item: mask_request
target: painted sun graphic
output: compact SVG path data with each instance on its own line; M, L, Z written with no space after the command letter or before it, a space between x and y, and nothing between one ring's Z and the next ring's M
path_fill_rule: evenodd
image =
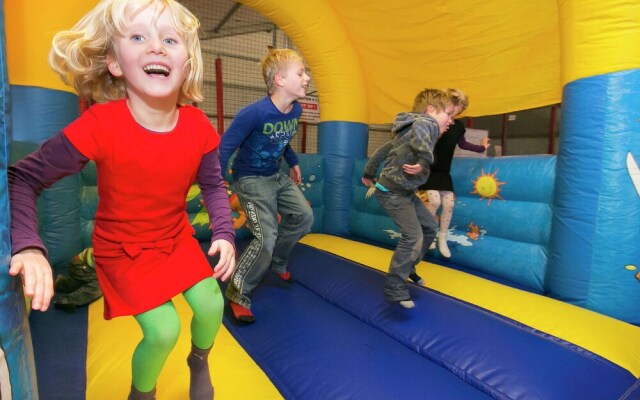
M488 206L493 199L498 198L504 200L499 194L500 190L500 186L507 182L499 182L496 177L497 171L486 175L483 169L480 175L477 180L473 181L474 187L474 191L471 192L471 194L477 194L483 199L488 199Z

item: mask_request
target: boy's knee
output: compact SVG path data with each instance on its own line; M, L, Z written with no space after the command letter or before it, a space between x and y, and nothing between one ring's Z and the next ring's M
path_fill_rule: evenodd
M287 216L287 226L294 228L291 230L299 231L304 233L308 233L310 231L314 221L313 213L309 207L309 210L301 213L295 214L291 214Z
M263 237L260 241L260 246L263 252L267 252L270 256L272 254L275 247L276 237L276 235L270 235L267 237Z
M422 249L423 243L423 237L424 236L420 235L415 242L412 248L412 255L414 258L415 259Z
M305 228L305 232L309 232L310 231L314 221L313 211L310 208L309 211L303 214L302 219L303 219L302 224Z

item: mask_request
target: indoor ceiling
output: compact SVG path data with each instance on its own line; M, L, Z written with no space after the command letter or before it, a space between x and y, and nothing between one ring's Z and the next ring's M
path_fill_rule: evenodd
M199 18L202 26L201 40L264 31L271 31L276 28L273 23L252 9L237 2L230 0L179 0L185 6Z

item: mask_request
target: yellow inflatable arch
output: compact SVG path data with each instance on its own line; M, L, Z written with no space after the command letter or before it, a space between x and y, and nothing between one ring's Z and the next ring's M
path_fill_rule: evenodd
M414 94L425 87L463 87L472 101L467 113L474 116L489 115L543 106L560 102L563 85L578 78L634 68L640 66L640 47L636 45L640 27L640 3L628 0L598 1L557 0L525 1L499 0L489 2L453 0L418 1L356 0L329 0L318 2L255 0L239 1L268 17L289 35L304 54L313 72L321 102L321 120L326 121L348 121L368 123L387 123L398 112L410 108Z

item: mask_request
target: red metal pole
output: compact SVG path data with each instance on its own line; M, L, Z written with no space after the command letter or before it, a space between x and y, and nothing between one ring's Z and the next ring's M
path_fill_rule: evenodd
M307 123L305 122L301 122L302 129L301 148L301 153L306 153L307 132Z
M222 59L218 56L215 61L216 90L217 116L218 133L221 135L224 133L224 114L223 91L223 86L222 63Z
M503 114L502 117L502 125L501 140L502 156L506 155L506 139L508 122L508 118L507 114Z
M548 154L554 154L554 144L555 134L554 136L555 126L556 106L552 104L550 112L550 114L549 137L548 142Z

